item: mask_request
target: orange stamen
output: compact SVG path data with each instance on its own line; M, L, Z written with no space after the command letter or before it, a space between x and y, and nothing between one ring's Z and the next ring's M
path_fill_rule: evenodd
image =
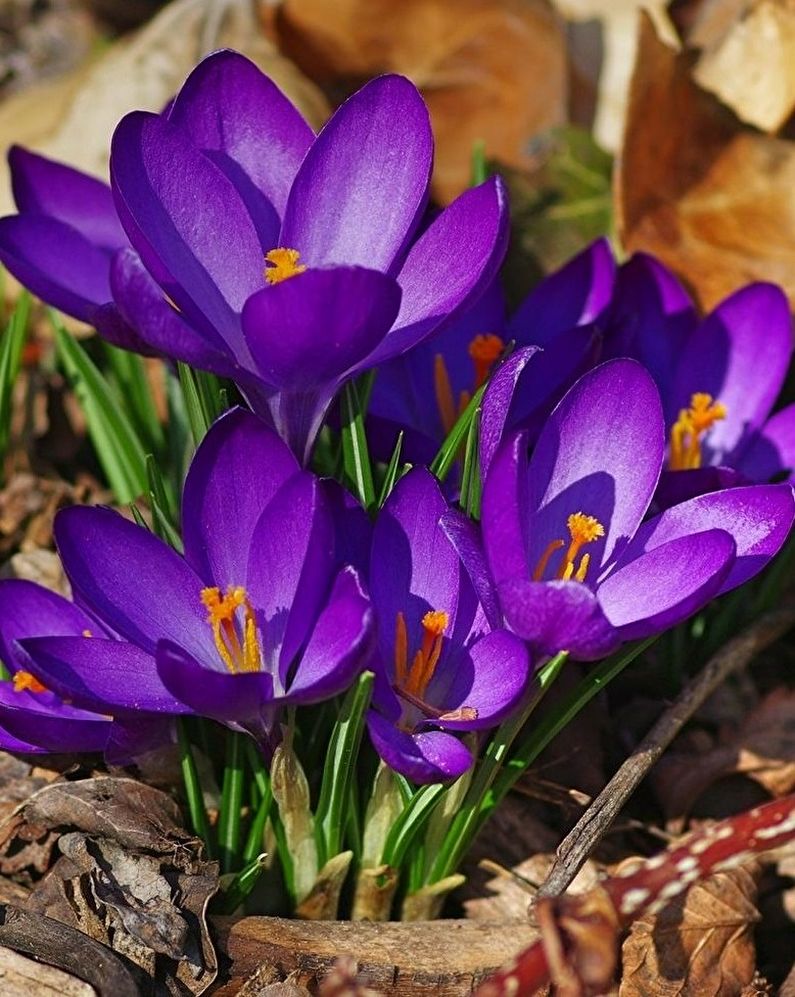
M669 469L675 470L698 469L702 464L701 441L704 434L717 422L725 418L727 414L726 406L707 393L694 393L691 397L690 408L680 410L678 419L671 429L670 442Z
M449 622L448 613L441 611L429 611L423 617L422 622L423 634L420 648L415 654L410 667L406 670L405 663L407 659L407 639L405 621L402 613L398 613L398 625L396 630L395 653L395 685L414 699L422 699L432 679L443 649L444 632Z
M570 537L569 546L555 576L559 580L574 580L582 583L585 579L590 561L590 554L584 554L577 566L575 562L582 547L604 536L604 528L597 518L578 512L567 517L567 526ZM565 546L565 540L557 539L549 543L539 559L532 576L534 581L542 581L553 554Z
M485 383L495 363L504 351L505 343L500 337L494 334L482 334L474 337L469 344L468 351L474 365L475 373L474 386L477 390Z
M215 645L228 670L232 673L259 671L261 666L261 650L257 631L256 616L247 596L245 588L229 586L225 595L221 595L220 588L214 587L201 589L200 597L208 612L208 622L212 627ZM242 621L243 640L241 641L236 621L238 608L243 610Z
M40 693L48 691L46 687L33 675L29 671L19 670L13 676L13 684L15 692L28 691L35 693Z
M270 250L265 256L265 262L271 266L266 267L264 274L266 280L269 284L273 285L300 274L306 271L307 266L298 262L300 255L299 251L294 249L281 247Z

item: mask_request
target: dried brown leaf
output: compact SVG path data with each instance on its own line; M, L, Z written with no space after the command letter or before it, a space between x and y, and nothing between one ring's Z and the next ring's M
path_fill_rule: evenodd
M753 781L774 797L785 796L795 790L795 691L781 687L765 696L735 729L725 732L719 744L700 755L694 755L691 741L686 741L680 750L673 749L659 762L655 776L658 795L668 816L688 815L696 801L713 783L733 775L741 775Z
M691 286L704 309L710 308L735 289L755 279L780 283L795 302L795 143L761 134L745 125L712 95L700 89L692 78L692 56L673 51L658 39L648 19L642 20L638 55L632 80L626 127L615 188L618 229L625 249L654 252Z
M442 202L449 201L469 185L472 148L477 141L484 141L488 157L518 168L530 165L528 141L537 133L565 121L566 61L562 24L543 0L383 0L284 0L266 7L268 26L280 47L311 78L345 93L365 79L383 72L399 72L411 78L423 93L430 110L437 146L433 193Z
M619 992L620 997L734 997L744 988L751 985L755 977L755 951L752 926L759 918L755 904L759 866L753 862L694 884L686 894L672 901L656 915L646 914L633 923L631 931L622 948L623 974Z
M217 866L202 859L201 844L184 830L178 808L167 794L131 779L100 777L72 782L56 782L33 795L0 825L0 869L21 872L24 860L33 873L49 870L30 895L25 908L48 916L80 930L130 959L156 980L159 994L203 993L216 976L217 962L206 924L206 908L218 885ZM61 857L51 867L56 845Z

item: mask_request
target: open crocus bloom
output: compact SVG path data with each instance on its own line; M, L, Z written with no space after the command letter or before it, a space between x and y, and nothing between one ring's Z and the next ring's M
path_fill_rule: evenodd
M107 704L110 710L202 714L265 737L275 708L284 703L314 702L345 689L369 652L371 610L353 568L338 569L334 551L335 523L320 482L299 467L286 445L256 417L234 409L214 424L195 455L185 485L182 514L184 558L154 535L106 508L72 507L58 514L55 529L58 548L75 594L86 607L127 643L96 637L46 637L22 642L43 682L65 696L73 690Z
M267 415L295 452L304 460L327 407L343 380L406 351L478 297L501 263L508 234L504 189L497 178L465 193L418 235L427 200L433 145L427 110L416 88L405 77L385 76L369 82L338 110L316 138L293 106L253 64L235 52L219 52L205 59L192 73L165 116L135 111L120 122L112 142L111 180L118 213L134 250L121 251L112 263L110 281L115 302L94 316L100 331L123 345L131 330L155 351L236 379L257 411Z
M79 636L98 632L97 624L80 608L61 596L30 581L10 579L0 581L0 658L11 674L10 681L0 682L0 746L5 750L32 753L102 751L108 743L114 726L111 718L65 701L28 670L32 666L18 642L39 635Z
M512 410L504 415L510 427L526 427L543 419L575 379L596 361L600 344L597 322L610 300L616 267L607 240L599 239L560 269L545 277L525 299L509 322L499 280L494 281L475 304L446 328L379 368L369 407L370 416L379 419L375 427L380 438L385 432L384 422L392 427L384 449L389 451L400 428L405 432L403 452L409 460L430 460L476 390L482 386L510 346L519 352L525 347L542 347L530 369L518 364L514 374L519 383L512 395ZM483 421L488 423L492 409L487 396L483 406Z
M795 466L795 405L770 416L784 382L792 354L792 328L787 298L776 285L753 283L726 298L701 322L689 297L674 276L652 257L639 253L621 268L605 339L609 355L633 356L649 368L662 393L669 449L657 501L664 505L737 482L765 482L777 477L792 479Z
M503 630L492 630L457 552L439 524L448 507L433 476L420 467L410 472L396 486L376 521L370 571L370 587L378 633L374 706L367 716L370 735L379 754L394 769L420 784L459 777L472 763L472 755L455 733L495 727L517 704L527 684L529 669L528 651L520 640Z
M788 484L738 487L695 497L643 522L655 491L665 455L664 423L658 391L649 374L635 361L623 359L606 362L581 378L552 413L528 462L526 439L517 435L505 441L491 464L483 495L482 525L486 555L507 623L540 654L567 650L576 658L591 660L607 654L625 640L648 636L673 626L705 605L710 599L748 580L767 564L789 534L795 513L792 487Z

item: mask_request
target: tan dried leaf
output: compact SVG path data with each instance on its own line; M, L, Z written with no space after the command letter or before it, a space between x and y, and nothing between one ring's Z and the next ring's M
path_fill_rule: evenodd
M795 5L789 0L753 0L744 4L745 8L726 25L724 31L702 50L694 70L694 77L697 83L717 96L743 120L765 131L774 132L782 126L795 108Z
M700 89L691 76L692 57L673 51L659 40L650 22L643 18L638 54L632 80L625 133L616 179L615 196L618 230L625 249L654 252L690 285L704 308L710 308L733 290L755 279L781 283L795 304L795 143L758 133L743 124L712 95Z
M755 904L759 866L753 862L694 884L686 894L668 904L656 915L646 914L633 923L631 931L622 948L623 974L619 992L622 997L734 997L755 979L755 951L752 926L759 918Z
M542 0L384 0L287 0L266 6L268 26L280 49L314 80L348 91L365 79L383 72L399 72L411 78L423 93L430 110L437 145L434 196L448 202L469 184L472 149L482 139L489 157L517 167L529 166L528 142L533 135L564 121L566 100L566 57L562 23Z

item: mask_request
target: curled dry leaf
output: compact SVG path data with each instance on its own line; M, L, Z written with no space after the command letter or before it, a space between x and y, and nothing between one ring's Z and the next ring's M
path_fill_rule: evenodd
M795 143L763 134L745 125L713 96L700 88L692 78L692 56L674 51L659 40L649 20L642 19L638 55L632 79L625 132L616 178L615 199L619 234L627 251L643 250L656 254L690 286L706 310L737 288L756 279L780 283L795 302Z
M751 862L743 866L719 873L702 882L694 884L686 894L674 900L655 915L645 914L634 922L622 949L623 974L618 997L732 997L754 981L756 957L752 927L759 917L755 904L759 871L759 863Z
M775 798L795 791L795 691L781 688L768 693L744 719L738 728L726 734L716 746L700 755L694 755L691 742L685 741L683 748L677 751L676 746L661 759L654 775L658 796L667 815L672 818L686 816L692 809L698 798L714 783L729 776L741 775L753 781Z
M127 957L155 981L158 993L202 994L216 976L217 962L206 924L206 908L218 885L217 865L203 861L200 843L184 830L177 806L165 793L130 779L102 777L71 782L57 782L37 792L0 825L0 870L24 873L21 863L24 859L31 874L49 869L28 898L26 909L55 919L88 935Z
M529 141L534 135L565 120L566 94L566 56L562 23L543 0L385 0L284 0L264 6L267 28L280 47L307 75L343 96L367 78L385 72L405 73L421 90L429 107L437 146L433 193L442 202L449 201L469 185L472 150L476 141L484 141L487 157L518 168L529 166Z

